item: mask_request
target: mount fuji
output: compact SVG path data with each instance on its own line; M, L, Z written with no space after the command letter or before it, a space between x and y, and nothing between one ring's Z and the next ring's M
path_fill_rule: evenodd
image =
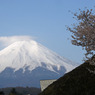
M28 40L30 41L18 41L13 43L7 47L0 51L0 88L5 87L25 86L40 87L40 80L45 79L56 79L64 75L64 73L66 73L70 71L76 67L77 65L77 64L58 55L52 51L40 44L33 40Z

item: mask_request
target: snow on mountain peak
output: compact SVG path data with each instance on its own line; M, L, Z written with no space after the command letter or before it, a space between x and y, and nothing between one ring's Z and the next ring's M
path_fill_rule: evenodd
M19 41L15 42L7 47L0 51L0 71L1 73L4 69L10 67L8 68L13 68L15 72L16 71L20 69L23 69L23 73L28 66L28 70L32 71L33 70L38 67L41 67L46 69L57 73L57 71L53 68L56 67L58 71L59 69L60 71L61 66L64 66L66 70L66 72L70 71L71 70L76 66L71 64L73 62L66 60L68 59L65 59L61 57L55 53L45 47L33 40L30 40L26 41Z

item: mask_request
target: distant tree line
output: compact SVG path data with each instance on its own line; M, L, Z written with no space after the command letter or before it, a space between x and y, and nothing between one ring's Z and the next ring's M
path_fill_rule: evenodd
M17 87L13 88L11 87L7 87L9 88L4 88L0 89L0 95L39 95L37 94L41 92L40 88L28 87Z
M8 95L23 95L19 93L14 89L16 88L12 88L12 89ZM4 95L6 94L2 91L0 91L0 95Z

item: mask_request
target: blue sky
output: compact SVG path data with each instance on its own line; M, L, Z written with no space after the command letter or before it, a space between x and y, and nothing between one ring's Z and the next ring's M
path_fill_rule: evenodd
M73 19L73 15L69 12L69 10L73 12L78 12L78 10L79 8L84 9L85 7L92 8L95 6L95 0L0 0L0 37L13 36L23 36L28 35L34 37L36 41L40 42L41 44L54 51L60 55L65 57L71 60L76 62L81 63L84 56L85 51L83 51L81 47L73 46L68 38L72 39L71 38L71 33L66 30L66 25L70 26L75 22L77 22Z

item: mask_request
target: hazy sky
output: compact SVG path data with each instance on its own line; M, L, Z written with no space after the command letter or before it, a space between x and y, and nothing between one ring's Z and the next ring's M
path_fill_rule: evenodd
M73 46L68 38L72 39L71 38L71 33L66 30L66 25L70 26L70 25L74 23L76 21L73 19L73 15L69 12L69 10L73 12L78 12L78 10L79 8L84 9L85 7L92 8L95 6L95 0L0 0L0 37L15 36L30 36L32 37L38 42L62 56L63 56L71 60L76 62L81 63L84 56L84 52L81 47Z

